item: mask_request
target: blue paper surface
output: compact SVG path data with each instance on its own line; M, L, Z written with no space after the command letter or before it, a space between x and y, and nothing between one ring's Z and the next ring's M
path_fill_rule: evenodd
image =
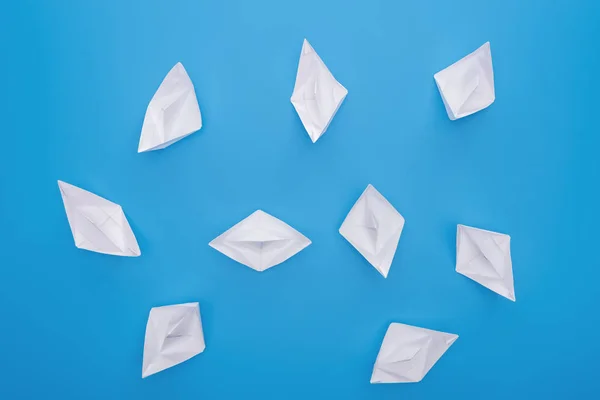
M597 257L600 193L598 189L600 30L598 1L442 0L403 1L283 0L125 0L55 1L8 0L0 14L2 145L0 149L0 344L0 398L5 399L515 399L588 399L597 394L600 265ZM57 185L60 178L122 205L143 251L140 258L111 257L79 250L74 246ZM208 247L209 241L258 208L275 215L309 237L314 244L281 265L259 274ZM459 339L419 385L369 385L371 370L388 323L396 321L459 334ZM204 124L202 130L162 151L136 154L145 107L166 73L181 60L195 84ZM145 325L150 307L199 300L207 348L202 355L147 379L140 379ZM389 276L386 281L337 232L346 214L370 182L405 216L406 224ZM517 303L504 299L454 271L456 223L511 234ZM349 93L324 137L312 144L290 102L302 40L306 37ZM432 75L487 42L491 42L496 84L496 102L486 110L457 121L449 121Z

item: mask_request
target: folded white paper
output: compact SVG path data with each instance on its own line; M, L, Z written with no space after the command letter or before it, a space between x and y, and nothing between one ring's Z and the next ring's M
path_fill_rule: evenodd
M348 92L346 88L338 82L306 39L304 39L293 93L291 97L291 101L313 143L317 141L325 132Z
M263 271L283 262L311 244L311 241L293 228L282 221L260 210L258 210L210 242L210 246L234 260L247 266L257 271Z
M198 303L187 303L183 304L173 305L151 308L146 328L143 357L142 378L157 373L187 360L203 352L206 346L205 345Z
M403 217L370 183L348 214L339 230L340 234L354 246L363 256L370 263L386 278L390 269L405 222Z
M370 383L397 383L420 382L433 366L456 340L458 335L397 323L391 323L386 333L375 363Z
M456 271L461 274L475 281L489 289L511 300L516 302L514 287L511 256L510 251L510 236L508 235L461 225L457 227L457 250Z
M141 254L138 244L129 224L120 205L114 203L92 193L59 180L58 183L65 209L76 247L100 253L123 256L137 256Z
M202 126L202 119L193 84L182 64L178 62L166 76L148 105L144 120L138 149L138 153L142 152L162 149L199 130Z
M435 74L434 78L441 95L449 117L452 120L464 117L486 108L494 102L495 98L494 78L490 45L488 41L478 49L445 69Z

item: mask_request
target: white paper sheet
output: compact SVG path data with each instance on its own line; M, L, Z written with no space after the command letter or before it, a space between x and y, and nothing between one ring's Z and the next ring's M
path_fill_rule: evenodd
M139 256L141 253L135 237L120 205L114 203L92 193L59 180L58 185L60 190L65 209L76 247L87 250L106 254L122 256Z
M487 107L495 101L494 75L493 70L490 43L487 42L475 51L443 70L435 74L434 78L443 100L449 118L453 120L470 115Z
M516 301L514 286L510 248L510 236L508 235L461 225L457 226L457 250L456 271L461 274L477 282L491 290L511 300Z
M311 241L293 228L282 221L260 210L258 210L210 242L209 245L232 259L257 271L263 271L283 262L311 244Z
M388 328L375 363L370 383L397 383L420 382L433 366L456 340L458 335L393 322Z
M366 189L351 209L339 230L340 234L358 250L382 275L385 279L389 272L405 222L402 216L371 184Z
M158 307L154 307L150 311L145 335L142 374L142 378L149 376L181 363L205 351L205 345L198 302L181 304Z
M338 82L306 39L303 44L293 93L291 97L291 101L313 143L315 142L324 134L348 92L346 88Z
M138 149L138 153L166 148L172 144L197 131L202 127L202 120L194 86L182 64L178 62L166 76L148 105L144 120Z

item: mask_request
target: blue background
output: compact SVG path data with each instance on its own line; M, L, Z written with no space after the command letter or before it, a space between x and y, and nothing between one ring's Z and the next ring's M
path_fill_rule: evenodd
M589 398L595 396L600 340L598 234L600 193L598 189L600 30L600 5L595 0L460 0L448 1L252 0L123 0L55 1L6 0L0 12L2 145L0 149L1 276L0 281L0 399L426 399ZM140 258L111 257L75 249L56 182L59 178L122 204L143 251ZM207 246L210 240L260 207L307 235L314 243L289 261L262 274L240 265ZM419 385L369 385L371 369L387 326L393 320L459 334L458 340ZM194 81L204 121L203 130L162 151L136 154L146 105L169 69L180 60ZM207 347L201 356L142 381L142 350L146 320L150 307L199 300ZM370 182L405 216L406 224L388 279L384 279L337 232L348 210ZM517 303L512 303L454 272L457 222L511 234ZM313 145L289 101L303 38L307 38L349 94L326 134ZM449 121L432 75L489 40L493 51L497 101L486 110L459 121Z

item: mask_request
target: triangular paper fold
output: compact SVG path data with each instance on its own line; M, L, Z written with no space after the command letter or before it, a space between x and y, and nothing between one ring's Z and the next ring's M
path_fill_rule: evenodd
M433 366L456 340L458 335L393 322L388 328L383 341L374 366L370 383L397 383L420 382Z
M149 376L181 363L204 351L205 345L199 307L197 302L151 308L146 328L143 357L142 378Z
M315 142L324 134L349 91L337 81L308 41L304 39L293 93L291 97L291 101L313 143Z
M457 250L456 271L461 274L477 282L491 290L513 301L516 301L514 286L510 248L510 236L504 234L461 225L457 225Z
M475 51L443 70L433 75L450 119L453 120L464 117L486 108L494 102L495 98L494 77L491 54L490 43L487 42Z
M126 256L137 256L141 254L137 241L125 216L121 206L85 190L61 181L58 182L65 209L76 247L87 250L111 255Z
M340 234L358 250L362 256L386 278L389 272L405 222L403 217L372 185L368 185L348 214L339 230Z
M202 128L202 120L194 86L185 69L181 63L177 63L166 76L148 105L143 124L139 145L138 152L142 152L163 149Z
M260 210L258 210L210 242L209 245L234 260L258 271L263 271L283 262L311 244L311 241L296 230L282 221Z

